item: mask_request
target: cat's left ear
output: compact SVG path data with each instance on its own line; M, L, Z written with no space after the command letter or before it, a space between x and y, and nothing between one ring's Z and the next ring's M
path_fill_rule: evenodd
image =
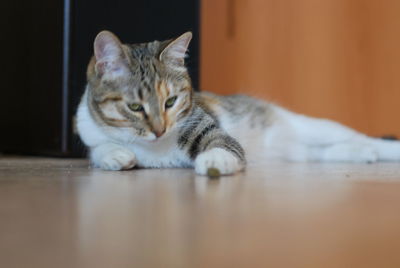
M190 32L186 32L174 40L169 43L160 54L159 59L161 61L169 61L176 64L182 65L184 64L184 60L190 42L192 38L192 33Z

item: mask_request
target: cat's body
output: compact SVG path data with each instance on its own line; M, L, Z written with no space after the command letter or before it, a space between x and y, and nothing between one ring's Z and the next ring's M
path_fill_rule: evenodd
M95 166L109 170L131 169L135 166L144 167L194 167L199 174L206 174L208 169L213 167L219 169L222 174L231 174L241 170L248 164L264 161L280 160L293 161L333 161L356 162L400 161L400 142L378 140L366 136L332 121L312 118L296 114L270 103L242 95L220 96L205 92L195 93L191 90L190 79L183 64L183 60L191 35L186 34L175 40L162 43L156 42L132 46L121 45L118 39L110 33L102 32L95 41L95 57L88 68L88 85L78 110L77 118L79 135L90 150L91 159Z

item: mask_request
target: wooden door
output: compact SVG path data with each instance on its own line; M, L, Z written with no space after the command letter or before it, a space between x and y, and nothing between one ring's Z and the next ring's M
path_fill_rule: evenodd
M371 135L395 134L400 136L400 49L400 1L396 0L203 0L201 10L201 88L222 94L245 93L267 99L300 113L336 120Z

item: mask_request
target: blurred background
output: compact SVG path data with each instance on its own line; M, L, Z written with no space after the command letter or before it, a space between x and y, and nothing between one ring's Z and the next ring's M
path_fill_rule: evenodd
M373 136L390 135L400 135L400 1L395 0L202 0L201 19L201 88L225 94L240 92L259 96L285 106L297 112L315 116L333 119Z
M137 0L133 1L119 0L110 1L102 0L44 0L38 1L22 0L17 2L7 1L2 10L1 23L5 40L2 44L4 54L1 107L3 137L0 144L0 152L71 156L82 155L83 147L73 134L72 119L85 85L85 69L92 52L92 43L95 36L100 30L107 29L113 31L125 42L141 42L171 38L189 30L194 32L188 64L196 89L211 91L222 94L244 93L275 102L297 112L313 116L333 119L372 136L400 135L399 105L400 95L400 1L394 0L172 0Z

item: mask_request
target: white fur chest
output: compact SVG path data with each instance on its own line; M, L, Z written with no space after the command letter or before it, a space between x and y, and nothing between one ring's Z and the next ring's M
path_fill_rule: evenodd
M158 168L167 167L192 167L193 165L192 161L189 158L186 153L179 149L176 140L176 135L172 135L166 138L159 141L149 142L133 143L126 146L135 153L137 160L137 165L140 167L154 167Z

